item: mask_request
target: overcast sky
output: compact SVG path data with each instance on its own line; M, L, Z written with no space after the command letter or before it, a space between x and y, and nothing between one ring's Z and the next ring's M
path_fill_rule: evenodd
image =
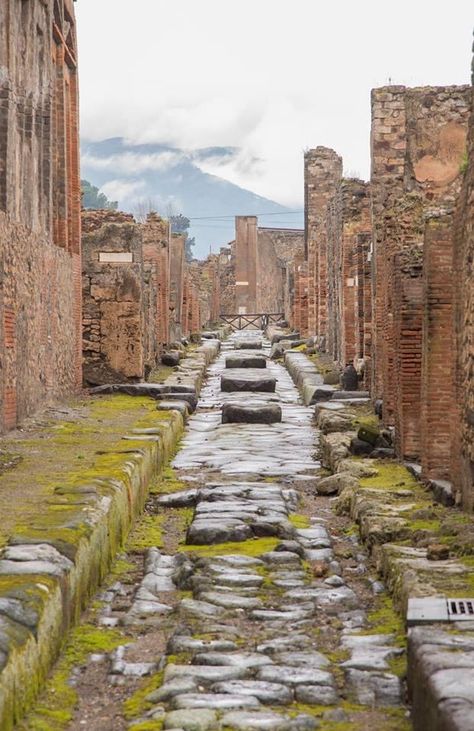
M305 148L326 144L343 155L346 174L369 175L370 88L388 83L414 85L469 83L474 2L465 0L238 0L78 0L76 7L79 38L82 126L82 136L91 140L120 135L137 142L165 142L186 149L214 146L238 146L242 152L228 164L205 169L288 206L302 205L302 155Z

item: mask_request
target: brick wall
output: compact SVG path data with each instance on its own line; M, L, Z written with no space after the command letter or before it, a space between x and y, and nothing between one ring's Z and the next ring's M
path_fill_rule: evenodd
M257 286L256 313L288 313L292 306L292 281L289 275L289 266L295 257L301 257L304 252L304 232L300 230L270 228L258 227L257 238Z
M454 360L452 356L453 308L454 287L453 282L453 218L451 210L440 209L427 215L425 228L423 258L423 339L421 393L421 460L424 478L449 479L451 468L451 441L454 417Z
M73 10L70 3L33 0L21 3L14 0L3 0L0 7L0 321L4 325L0 329L0 430L9 429L44 404L63 397L81 385L81 365L80 188L78 158L77 61Z
M369 204L369 185L360 180L345 178L337 188L333 197L328 203L325 220L323 224L327 241L327 349L335 361L343 365L365 356L363 332L370 329L370 309L365 313L364 286L367 266L370 274L370 262L368 258L367 242L371 230Z
M452 206L458 194L460 183L460 164L464 153L469 103L469 87L432 87L409 89L402 87L387 87L372 91L372 123L371 144L372 156L371 201L373 228L373 315L374 325L372 346L373 366L372 392L374 397L383 397L385 424L396 427L396 447L401 456L411 459L421 459L422 407L421 381L424 311L423 255L425 232L425 216L429 209L438 206Z

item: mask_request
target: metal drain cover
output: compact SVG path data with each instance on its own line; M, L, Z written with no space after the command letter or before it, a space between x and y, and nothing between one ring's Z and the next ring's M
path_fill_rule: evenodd
M410 598L408 602L407 617L407 627L438 622L453 622L469 620L474 622L474 598L460 598L428 597Z

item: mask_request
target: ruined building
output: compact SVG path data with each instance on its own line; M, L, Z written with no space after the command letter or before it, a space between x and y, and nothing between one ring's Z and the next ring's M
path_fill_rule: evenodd
M453 296L453 262L452 215L462 180L461 166L466 147L466 133L470 104L470 87L419 88L389 87L374 90L372 94L372 167L371 188L373 224L374 310L374 395L384 398L384 423L395 427L398 454L407 459L422 461L425 476L443 478L449 474L453 369L454 359L451 341Z
M291 322L303 335L315 335L319 346L330 354L341 365L361 359L369 361L371 348L371 230L369 184L356 179L343 179L342 174L342 160L333 149L318 147L305 153L305 257L294 262L294 292Z
M410 89L392 86L372 91L371 183L342 179L342 161L333 150L319 147L305 154L305 193L306 205L305 258L294 262L294 301L291 323L304 334L316 336L318 346L343 367L346 363L365 364L365 383L374 398L383 400L383 423L394 429L396 452L403 459L420 464L423 478L443 483L449 496L452 482L458 499L472 492L473 473L472 362L473 355L472 330L472 157L466 165L466 137L473 89L469 86Z
M112 211L87 210L82 213L83 242L83 334L84 382L89 385L126 381L137 382L143 380L155 368L166 345L173 343L199 330L201 321L198 286L184 257L184 236L170 234L169 222L151 212L144 223L137 223L131 214Z
M73 0L46 0L40 3L3 0L0 4L0 273L0 430L12 428L23 418L45 403L69 393L81 385L81 273L80 188L78 146L77 56Z
M294 229L259 227L257 216L236 216L236 238L226 247L222 249L216 261L218 272L221 314L246 314L269 313L281 314L289 318L293 302L293 278L294 262L304 254L304 236L302 230Z

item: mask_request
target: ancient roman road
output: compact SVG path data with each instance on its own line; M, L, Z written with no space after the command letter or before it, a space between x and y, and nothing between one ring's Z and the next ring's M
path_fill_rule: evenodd
M211 366L196 412L190 419L173 467L184 489L151 498L147 520L165 513L163 549L150 546L145 552L144 569L131 584L117 581L100 597L104 603L98 620L105 628L123 626L133 639L109 654L100 653L73 673L80 705L68 729L181 729L185 731L268 729L274 731L324 729L395 729L408 728L403 704L404 688L396 669L404 652L391 632L373 630L368 618L375 607L384 607L383 587L371 576L366 555L346 522L334 514L329 500L315 495L314 482L321 470L317 458L317 433L312 423L312 409L302 405L297 390L284 366L268 359L266 369L231 371L238 376L276 378L276 392L221 392L221 380L227 355L255 355L257 351L233 350L243 334L234 334L223 346L218 360ZM221 406L226 403L276 405L282 408L281 424L222 424ZM135 693L143 675L152 677L145 693ZM115 694L126 706L110 702ZM264 342L263 354L269 356L269 344Z

